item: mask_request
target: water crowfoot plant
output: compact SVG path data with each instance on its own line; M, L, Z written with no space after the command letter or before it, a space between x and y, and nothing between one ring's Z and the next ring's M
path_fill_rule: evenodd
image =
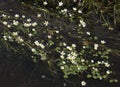
M0 24L3 26L1 32L2 37L0 40L2 40L6 45L7 43L6 48L10 49L12 50L10 51L16 50L16 46L20 49L24 49L24 47L28 49L30 53L29 53L34 62L37 62L37 60L41 60L47 63L48 63L51 72L54 73L54 72L59 73L61 72L64 79L68 79L72 76L78 76L81 80L85 78L90 78L102 80L106 80L112 82L117 82L117 79L112 78L111 76L113 72L110 68L111 65L109 61L109 57L111 52L111 49L106 47L105 45L108 41L100 40L94 35L95 34L89 31L84 31L87 26L87 25L83 17L82 18L82 13L81 9L73 6L74 7L67 9L69 8L64 7L64 4L61 0L56 7L55 9L55 13L51 13L54 11L49 11L51 10L44 8L46 7L40 7L35 17L37 19L30 18L23 14L19 14L9 15L9 13L3 12L0 13L0 19L1 17ZM83 80L80 83L81 86L86 86L87 82ZM43 6L49 5L49 3L47 2L43 2ZM15 46L13 45L16 44Z

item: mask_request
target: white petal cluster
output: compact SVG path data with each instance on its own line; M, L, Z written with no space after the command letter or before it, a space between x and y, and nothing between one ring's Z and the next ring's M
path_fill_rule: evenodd
M94 50L97 50L99 46L98 44L94 44Z
M57 6L63 6L63 2L62 1L58 3L60 4Z
M85 81L81 81L81 84L82 86L86 86L86 82Z

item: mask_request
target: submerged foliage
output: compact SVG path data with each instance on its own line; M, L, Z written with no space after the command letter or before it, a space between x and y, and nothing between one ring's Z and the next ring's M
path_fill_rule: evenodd
M113 15L108 14L104 16L104 15L108 11L103 11L101 7L103 2L103 0L99 2L95 2L94 0L89 0L89 3L85 2L88 0L81 1L81 0L77 1L77 0L70 1L74 3L71 3L64 0L55 2L55 0L46 1L42 1L36 0L37 7L31 6L37 10L37 14L33 17L28 17L24 14L18 14L18 13L10 15L11 14L4 12L6 11L0 11L0 19L1 17L0 24L3 26L0 31L1 33L1 37L3 38L0 38L1 42L6 46L6 49L8 49L12 51L17 53L21 53L25 52L25 56L27 53L30 55L34 62L41 60L49 64L50 71L54 74L54 73L58 73L62 72L62 74L65 79L70 77L71 76L77 76L82 79L85 78L90 78L102 80L106 80L110 82L118 82L116 78L112 78L112 74L115 72L110 69L111 65L109 61L109 57L111 53L111 49L105 46L106 42L106 41L102 39L100 40L94 33L90 31L85 29L90 23L95 23L96 21L91 22L91 20L86 19L89 15L95 12L99 15L99 11L101 13L99 17L103 19L102 20L98 18L97 24L98 22L107 23L113 19L116 20L112 17ZM87 84L85 81L81 81L81 85L84 86ZM29 6L28 4L23 3L21 4ZM51 2L54 6L52 9L51 4ZM109 25L109 28L114 26ZM41 6L37 6L40 4L41 2ZM108 16L111 16L109 20ZM110 10L111 12L111 8L109 8ZM105 18L108 18L108 22L107 19ZM108 3L108 1L105 2ZM70 4L65 4L68 3Z

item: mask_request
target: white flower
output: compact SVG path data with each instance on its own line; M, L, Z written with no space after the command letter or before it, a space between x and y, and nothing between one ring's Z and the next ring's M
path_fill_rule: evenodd
M19 42L23 42L23 39L21 38L19 38Z
M18 32L13 32L12 34L13 36L17 36L18 34Z
M66 64L66 62L64 61L61 62L64 64Z
M73 2L77 2L77 0L73 0Z
M28 17L27 22L31 22L31 19L29 18Z
M3 14L2 13L2 17L7 17L7 15Z
M69 50L71 50L73 49L69 46L65 47Z
M67 12L67 9L64 9L64 12Z
M77 46L75 44L71 44L73 45L71 46L75 48Z
M81 59L81 62L85 62L85 60L83 59Z
M64 66L59 67L63 70L64 68Z
M73 6L73 10L76 11L78 9L74 7Z
M51 37L52 39L51 35L48 35L49 40Z
M94 60L91 60L91 63L94 63Z
M18 18L19 16L19 14L15 14L15 17Z
M19 22L15 20L13 20L13 25L17 26Z
M47 2L43 2L44 6L45 5L49 4Z
M17 37L16 41L19 43L22 43L23 41L23 39L21 37Z
M22 15L22 18L25 18L25 15Z
M31 50L32 52L36 52L36 51L33 47Z
M10 16L7 17L10 18Z
M39 46L39 42L37 41L36 41L33 43L37 46Z
M59 56L61 57L59 58L64 59L64 56L62 55Z
M83 46L83 49L87 48L85 47L87 46Z
M5 36L3 36L4 40L7 40L7 37Z
M105 44L106 42L103 40L101 40L101 44Z
M35 31L35 28L33 28L32 31Z
M81 25L84 27L86 26L86 23L82 20L80 20Z
M59 33L59 31L57 30L54 32Z
M108 74L112 73L108 70L105 72Z
M81 14L83 12L81 10L77 10L79 11L77 12Z
M84 86L86 85L86 82L85 81L81 81L81 85Z
M33 25L31 26L35 27L37 24L37 22L35 22L31 24Z
M48 26L49 22L47 21L45 21L44 24L46 26Z
M101 64L101 62L99 61L96 63Z
M98 44L94 44L94 50L97 50L99 46Z
M41 14L37 14L38 19L40 16L41 18Z
M65 55L65 52L63 51L59 54L64 55Z
M24 23L24 27L30 27L31 25L31 23Z
M30 38L32 35L31 33L28 34Z
M111 65L107 62L103 63L105 64L105 67L109 67Z
M63 6L63 2L61 2L63 1L59 2L59 6Z
M39 44L39 46L43 49L46 47L42 44Z
M87 35L90 35L90 32L86 32Z
M10 28L12 26L8 24L7 27Z
M4 23L2 24L7 25L7 22L5 21L2 22Z
M66 46L68 44L64 43L63 42L63 46Z

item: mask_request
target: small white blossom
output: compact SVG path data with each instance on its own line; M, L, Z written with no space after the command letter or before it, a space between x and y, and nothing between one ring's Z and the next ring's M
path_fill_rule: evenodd
M18 32L13 32L12 34L13 36L17 36L18 34Z
M85 60L83 59L81 59L81 62L85 62Z
M78 9L74 7L73 6L73 10L76 11Z
M45 5L49 4L45 1L45 2L42 3Z
M65 47L69 50L71 50L73 49L69 46Z
M86 23L82 20L80 20L81 25L84 27L86 27Z
M63 42L63 46L66 46L68 44L64 43Z
M54 32L59 33L59 31L57 30Z
M91 35L91 33L90 32L86 32L87 35Z
M19 43L22 43L23 41L23 39L21 37L17 37L16 41Z
M25 15L22 15L22 18L25 18Z
M71 46L75 48L77 46L75 44L71 44L73 45Z
M59 67L63 70L64 68L64 66Z
M2 13L2 17L7 17L7 15L3 14Z
M77 2L77 0L73 0L73 2Z
M84 86L86 85L86 82L85 81L81 81L81 85Z
M91 63L94 63L94 60L91 60Z
M31 23L24 23L24 25L23 23L24 27L30 27L31 25Z
M7 22L5 21L2 22L4 23L2 24L7 25Z
M66 58L62 55L60 55L60 58L62 59Z
M44 45L40 43L41 44L39 44L42 49L46 48L45 47Z
M100 64L103 63L99 61L96 63Z
M7 37L5 36L3 36L4 40L7 40Z
M94 44L94 50L97 50L99 46L98 44Z
M64 9L64 12L67 12L67 9Z
M19 22L15 20L13 20L13 25L17 26Z
M59 6L63 6L63 2L61 2L63 1L59 2Z
M35 27L37 24L37 22L35 22L31 24L33 25L31 26Z
M31 19L29 18L28 17L27 22L31 22Z
M28 34L30 38L32 35L31 33Z
M38 41L36 41L33 43L37 46L39 46L40 45Z
M12 26L8 24L7 27L10 28Z
M19 16L19 14L15 14L15 17L18 18Z
M48 26L49 22L47 21L45 21L44 24L46 26Z
M105 44L106 42L103 40L101 40L101 44Z
M105 72L108 74L112 73L108 70Z
M87 46L83 46L83 49L87 48L85 47Z
M37 14L38 19L40 16L41 18L41 14Z
M110 67L110 64L107 62L103 63L105 64L105 67Z
M51 37L52 39L51 35L48 35L49 40Z
M35 28L33 28L32 31L35 31Z
M66 62L64 61L61 62L64 64L66 64Z
M81 10L77 10L79 11L77 12L81 14L83 12Z
M31 50L32 52L36 52L36 51L33 47Z

